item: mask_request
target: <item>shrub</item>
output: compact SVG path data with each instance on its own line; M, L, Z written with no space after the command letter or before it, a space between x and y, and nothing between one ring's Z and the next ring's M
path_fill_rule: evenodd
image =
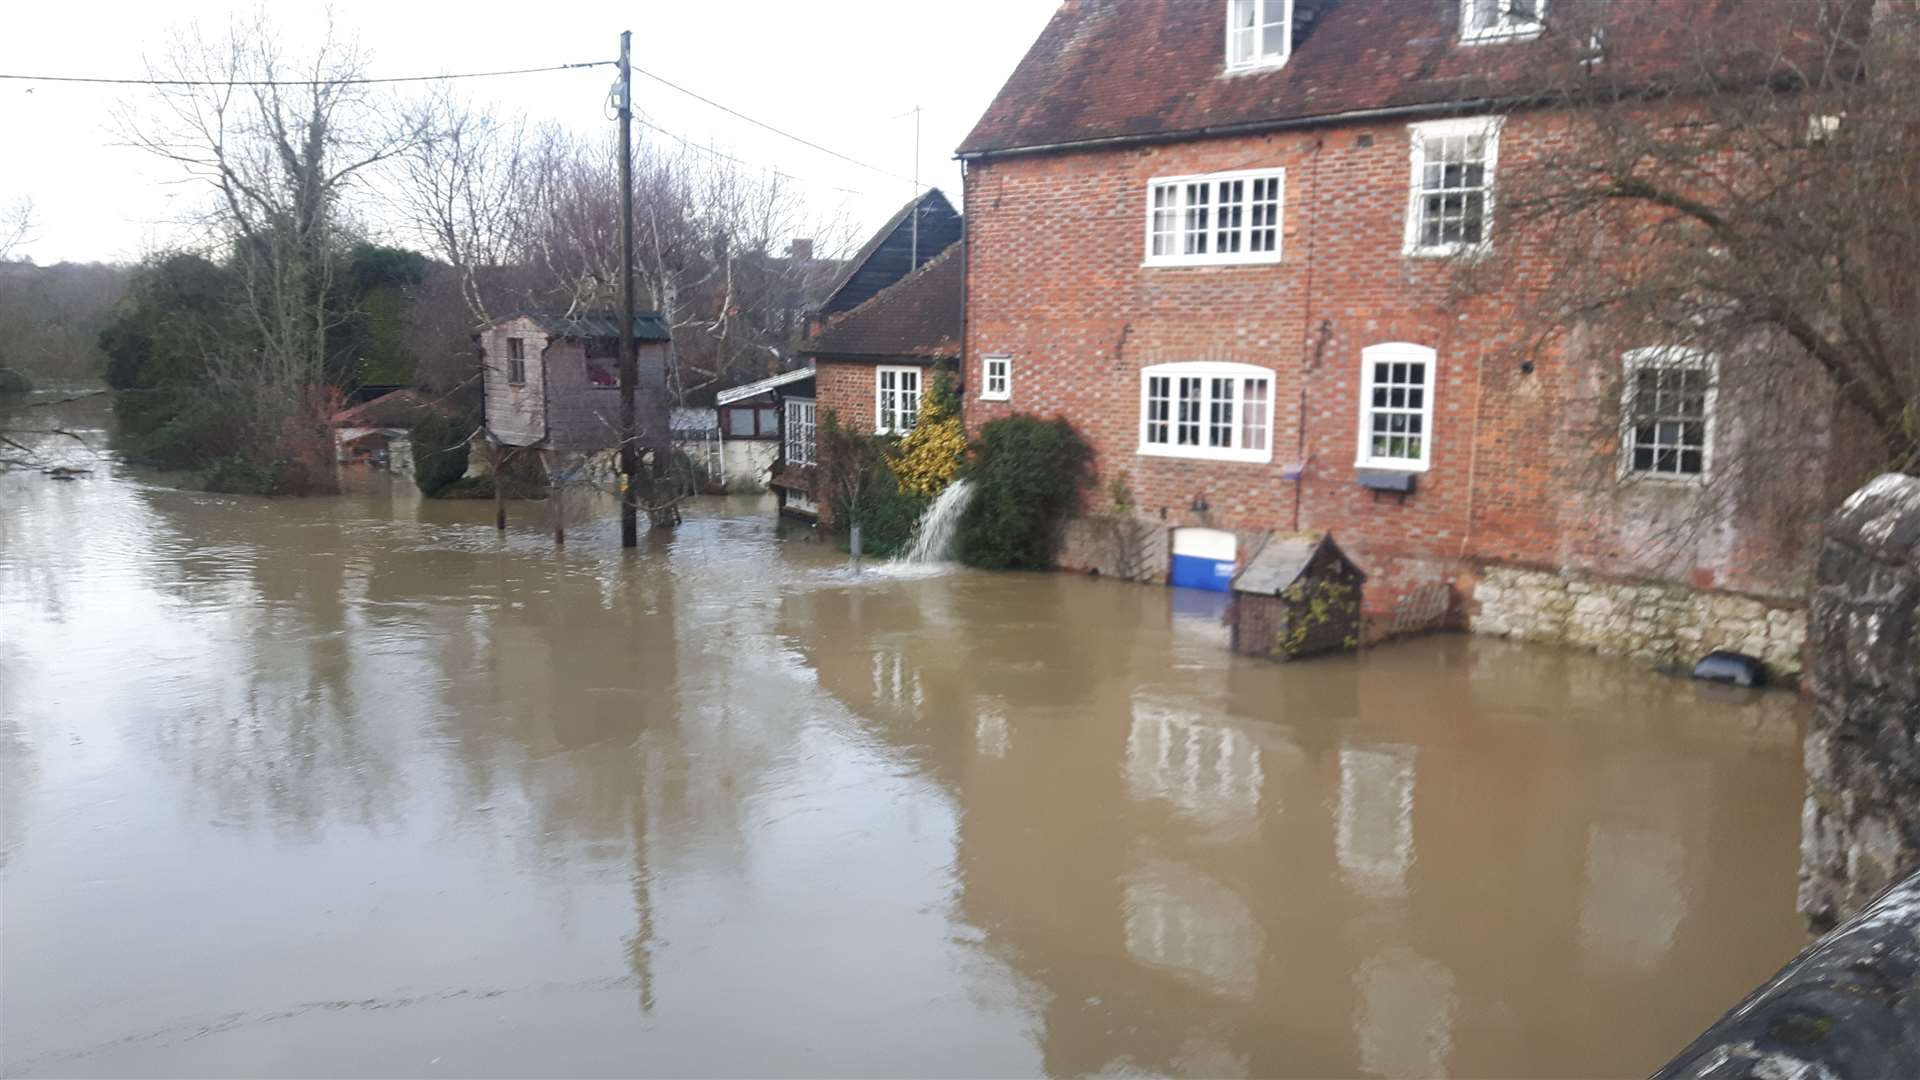
M911 495L932 499L946 488L960 469L967 447L957 390L953 378L943 373L933 375L916 426L900 440L898 457L890 463L901 487Z
M470 416L448 415L429 410L416 423L412 434L415 483L425 496L434 497L464 477L469 467L469 440L478 423Z
M822 416L817 435L819 464L836 529L843 533L856 523L862 526L864 555L886 558L904 549L928 501L903 488L893 468L893 439L856 434L842 427L830 409Z
M965 474L976 490L961 524L956 544L961 562L989 569L1051 569L1067 521L1078 512L1091 461L1091 450L1065 419L1042 420L1031 416L1015 416L986 423L973 447Z

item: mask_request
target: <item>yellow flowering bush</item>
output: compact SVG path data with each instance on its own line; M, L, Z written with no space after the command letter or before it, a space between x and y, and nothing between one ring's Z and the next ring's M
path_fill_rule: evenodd
M967 448L967 441L958 408L957 393L949 377L940 374L932 380L915 427L902 439L891 465L901 488L914 495L932 499L949 485L958 471Z

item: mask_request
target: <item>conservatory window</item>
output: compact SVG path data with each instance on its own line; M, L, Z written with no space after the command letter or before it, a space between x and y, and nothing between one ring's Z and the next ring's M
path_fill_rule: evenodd
M816 402L812 400L790 399L784 403L786 418L784 437L785 459L789 465L808 466L816 464Z

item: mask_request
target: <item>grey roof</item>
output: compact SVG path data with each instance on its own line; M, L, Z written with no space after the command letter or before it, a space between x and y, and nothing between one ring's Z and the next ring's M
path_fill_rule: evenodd
M805 367L782 373L750 383L719 391L715 398L717 405L725 405L752 397L764 392L797 382L813 378L815 374L814 367L810 364Z
M620 337L620 319L618 315L606 314L577 315L522 313L500 321L524 318L533 322L544 332L555 337L588 338L595 339ZM671 341L670 328L659 313L637 313L634 317L634 337L638 342L663 343Z
M1298 581L1324 549L1365 578L1357 566L1342 552L1330 534L1305 533L1272 537L1233 581L1233 591L1259 595L1277 595Z

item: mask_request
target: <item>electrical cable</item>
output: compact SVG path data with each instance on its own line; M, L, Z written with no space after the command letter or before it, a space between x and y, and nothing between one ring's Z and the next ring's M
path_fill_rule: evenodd
M543 67L429 75L302 80L217 80L169 79L41 75L0 73L0 80L117 85L238 87L344 85L406 83L522 75L617 65L617 61L605 60L554 65Z

